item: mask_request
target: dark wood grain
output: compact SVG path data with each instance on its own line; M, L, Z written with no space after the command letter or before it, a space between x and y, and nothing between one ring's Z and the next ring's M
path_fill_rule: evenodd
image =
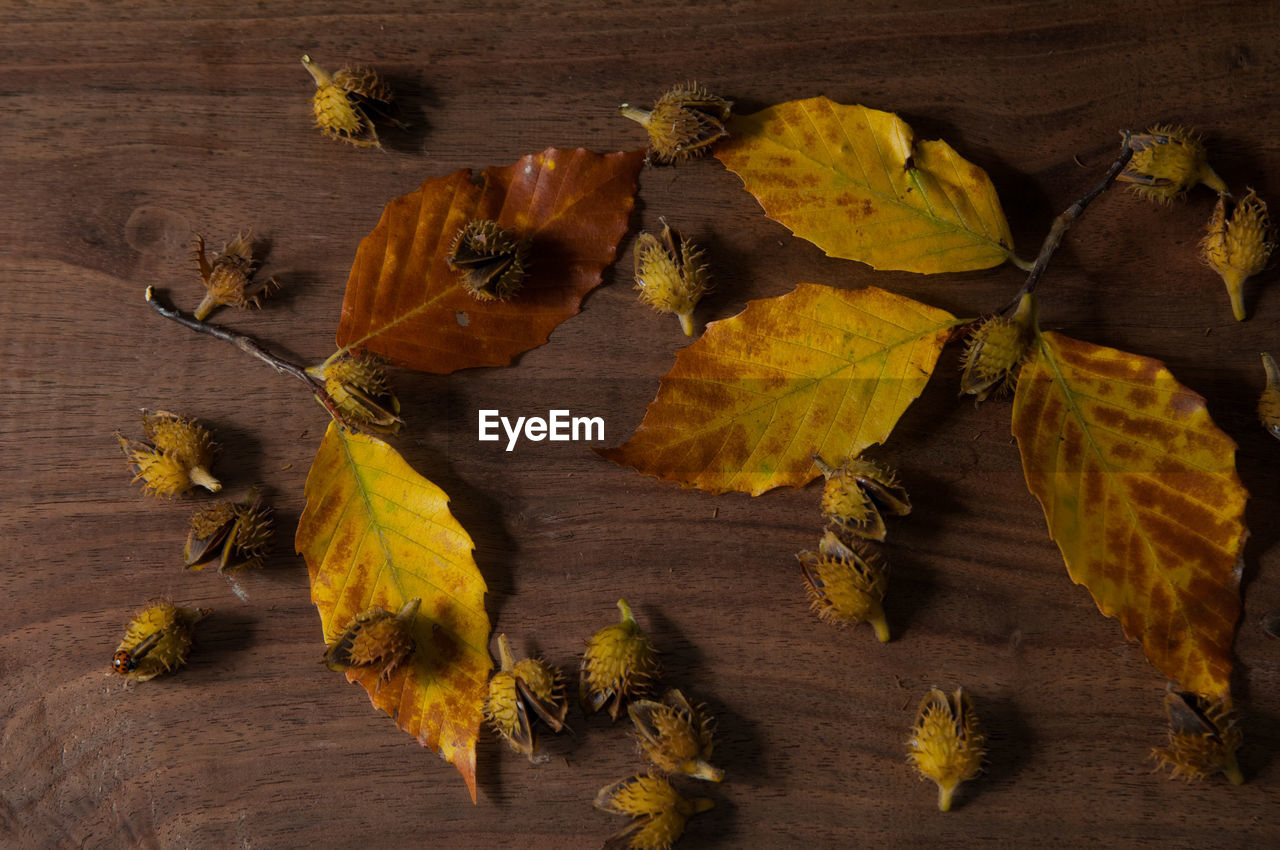
M1171 121L1201 128L1227 183L1280 199L1280 16L1274 3L658 2L27 3L0 2L0 355L0 844L7 846L276 847L426 844L448 847L594 847L622 823L591 808L594 791L640 767L623 726L571 715L575 735L546 742L550 760L535 767L487 737L479 745L479 803L473 807L454 768L417 746L321 663L321 630L290 538L326 415L298 386L228 346L162 320L142 301L149 284L192 306L200 288L188 251L196 231L217 245L250 227L269 248L264 269L284 285L259 313L216 313L218 320L312 363L330 353L350 260L386 203L431 176L507 163L551 145L609 151L640 147L638 129L614 110L695 78L750 110L816 94L899 112L924 137L942 136L994 177L1023 256L1033 255L1051 219L1102 175L1124 129ZM1224 292L1193 251L1213 197L1155 208L1118 189L1097 200L1069 234L1040 286L1044 327L1165 360L1235 440L1251 500L1235 690L1243 705L1245 786L1176 783L1154 773L1146 754L1163 740L1163 680L1068 577L1023 480L1004 402L975 407L956 399L955 350L879 456L899 466L917 509L890 529L892 644L878 645L867 630L833 631L808 614L793 554L819 538L816 487L752 498L685 492L605 462L577 444L502 445L475 441L476 409L489 406L528 416L556 406L605 417L610 445L628 437L684 340L674 320L642 310L630 288L631 241L583 311L511 368L395 377L409 425L396 444L414 466L445 489L476 544L494 630L568 668L623 595L662 651L669 681L710 704L719 721L717 809L692 821L685 846L734 848L973 845L1271 846L1280 843L1280 646L1258 623L1280 604L1280 447L1255 424L1252 408L1263 381L1258 352L1277 345L1280 303L1274 270L1252 288L1250 321L1233 323ZM720 319L803 281L889 288L964 315L1001 307L1022 282L1014 268L926 278L830 259L765 218L737 180L713 160L643 172L635 228L667 220L706 245L718 285L697 318ZM224 450L217 467L233 493L259 481L278 510L281 540L265 569L242 579L244 603L217 574L186 574L178 558L192 501L150 502L132 488L111 432L137 433L141 406L182 411L208 421ZM944 816L905 764L904 744L917 701L932 684L967 687L992 738L989 768ZM387 152L353 150L312 130L303 51L325 64L373 62L393 80L412 129L386 133ZM128 688L108 671L110 654L132 610L156 594L214 609L182 674Z

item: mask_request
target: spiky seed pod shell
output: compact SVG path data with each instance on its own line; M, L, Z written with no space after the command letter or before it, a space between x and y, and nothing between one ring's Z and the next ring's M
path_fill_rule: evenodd
M660 163L675 163L702 156L715 141L728 135L725 123L731 114L732 102L711 94L708 90L695 82L675 86L660 97L651 110L642 110L623 103L619 114L638 122L647 129L649 140L649 158Z
M1203 183L1221 193L1228 192L1225 184L1208 164L1206 150L1198 135L1183 128L1166 125L1156 125L1144 133L1133 134L1130 139L1130 146L1134 152L1131 160L1117 179L1131 184L1137 194L1159 203L1166 203L1185 194L1193 186Z
M196 420L165 411L143 411L144 432L157 451L173 456L180 461L189 465L207 467L211 465L214 447L211 436L207 429Z
M860 544L850 547L828 530L824 535L817 552L803 551L797 554L811 609L823 621L843 626L864 622L870 623L881 643L890 641L890 633L882 604L887 590L887 568L881 558Z
M1172 777L1195 781L1222 772L1232 784L1242 784L1244 779L1235 756L1244 739L1236 721L1234 709L1229 698L1209 699L1189 693L1170 691L1166 696L1166 708L1169 720L1168 743L1166 747L1153 749L1152 756L1161 768L1168 769Z
M404 604L398 613L394 614L376 605L357 614L344 628L338 637L327 649L324 660L329 669L337 671L366 667L377 668L380 681L388 681L397 668L413 653L415 646L412 628L421 600L415 598Z
M527 719L520 710L516 676L510 671L498 671L490 678L483 714L497 733L504 738L514 750L525 753L527 749L515 740L521 735L528 736ZM522 729L522 722L526 728Z
M126 634L117 647L113 660L113 669L131 679L145 681L176 670L185 663L193 643L195 624L212 613L209 609L177 607L165 599L157 599L150 602L132 618L126 627Z
M960 688L950 695L934 687L922 702L908 745L908 760L923 777L933 781L939 789L938 806L942 812L950 809L954 792L958 785L975 777L981 769L986 753L986 741L968 695Z
M322 363L306 368L308 374L324 382L325 392L347 422L360 429L384 433L397 433L403 422L399 415L400 405L390 386L382 361L372 356L353 356L347 352L339 351Z
M259 307L262 295L277 282L272 279L260 284L254 283L253 276L258 262L252 257L251 238L248 234L239 234L210 262L205 253L205 244L203 236L197 236L194 253L206 292L203 299L194 311L195 318L201 322L219 306L231 306L239 308Z
M529 244L527 240L519 238L515 233L490 220L472 220L459 230L451 246L447 260L450 268L458 272L461 284L475 299L483 301L506 300L515 295L521 287L527 272Z
M645 232L637 240L635 251L635 285L641 301L659 312L676 314L687 337L693 335L692 313L696 305L709 288L709 271L701 251L691 242L665 223L661 238Z
M712 724L703 707L691 705L680 690L673 688L664 694L661 702L649 700L635 700L627 708L634 725L640 753L656 768L663 773L685 774L696 778L718 782L723 779L723 771L708 764L713 748Z
M1265 269L1275 247L1273 228L1267 212L1267 206L1251 188L1248 194L1228 211L1226 196L1220 195L1200 244L1201 256L1204 262L1222 278L1228 292L1234 316L1237 321L1243 321L1247 316L1243 293L1245 281Z
M263 504L255 496L250 501L236 505L235 546L243 558L242 566L259 566L263 557L269 552L274 532L274 523L271 507Z
M226 500L207 505L199 509L189 520L190 531L197 539L206 540L226 530L230 524L234 523L237 515L236 505L233 501Z
M540 699L549 703L562 703L565 698L563 677L560 671L541 659L524 658L514 666L514 674L524 682L531 692Z
M188 569L200 570L217 559L219 572L260 567L269 549L274 531L274 525L271 508L262 503L254 491L245 501L238 503L223 501L201 508L190 518L188 539L184 548L184 558Z
M590 638L580 666L579 696L588 712L598 711L608 702L611 718L616 720L627 700L632 696L645 693L656 679L659 671L657 652L634 618L627 602L620 599L617 604L621 615L620 621L605 627Z
M641 774L602 788L597 794L593 805L599 810L632 817L636 820L604 843L605 850L668 850L682 834L689 818L697 813L713 809L713 802L704 798L686 799L665 779L657 776Z
M884 541L886 531L881 512L902 516L910 513L911 507L907 491L898 483L894 470L865 458L849 458L838 467L833 467L816 455L813 460L826 478L821 504L823 513L827 520L856 536L877 541Z
M1260 421L1271 435L1280 440L1280 370L1275 359L1269 353L1265 352L1261 355L1266 375L1266 385L1260 396L1257 409Z
M962 360L961 393L976 396L978 401L984 401L991 395L1011 391L1016 384L1018 373L1025 359L1031 337L1023 325L1011 318L1000 315L993 315L970 330Z
M214 445L208 431L195 420L162 411L155 412L143 411L144 429L150 444L129 440L121 435L116 436L122 452L133 465L135 473L134 482L141 481L146 495L166 498L182 494L197 484L213 492L221 491L221 483L208 472L212 464Z
M312 76L316 86L312 104L316 127L327 137L339 139L361 147L381 147L370 110L375 114L391 113L393 106L393 96L389 85L372 69L364 66L342 69L331 75L319 66L309 56L303 55L302 62Z

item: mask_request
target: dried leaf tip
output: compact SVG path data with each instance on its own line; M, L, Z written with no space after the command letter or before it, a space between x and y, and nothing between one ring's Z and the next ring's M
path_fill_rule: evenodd
M568 707L562 676L559 670L540 659L526 658L516 663L505 633L498 636L500 669L491 677L483 712L491 725L513 749L526 755L532 763L539 761L534 755L537 743L533 720L538 718L555 732L564 730Z
M1243 292L1245 281L1265 269L1275 246L1273 225L1269 218L1266 204L1251 188L1244 198L1232 204L1225 195L1220 194L1200 244L1201 256L1204 262L1221 276L1228 292L1235 319L1240 322L1247 318Z
M198 485L212 492L219 492L223 485L209 473L215 446L208 431L198 421L165 411L152 412L143 410L144 429L148 442L132 441L116 433L120 447L133 466L135 473L134 482L142 481L144 492L149 495L166 498L181 494Z
M491 220L471 220L455 236L447 260L450 268L458 272L461 285L476 299L482 301L504 301L515 295L523 284L529 264L529 240L520 238L512 231Z
M1280 440L1280 368L1271 354L1264 351L1261 356L1266 376L1266 385L1259 399L1258 406L1258 415L1263 425L1272 436Z
M968 336L962 361L961 394L973 395L977 403L987 400L990 396L1011 393L1016 386L1017 379L1035 333L1036 314L1034 296L1027 294L1022 297L1012 316L994 315L974 326Z
M376 604L357 614L343 629L336 640L329 645L323 661L330 670L343 671L353 668L376 668L380 687L414 651L413 624L421 602L419 597L406 602L395 615Z
M703 155L715 141L728 135L725 124L731 113L732 103L711 93L695 82L676 86L662 95L650 110L643 110L624 103L620 108L620 114L639 123L647 129L649 137L649 159L664 164L689 160Z
M922 776L938 784L938 806L941 811L949 811L954 793L959 784L975 777L980 770L986 751L986 741L973 710L970 698L960 687L951 696L934 687L923 700L908 745L908 760Z
M1223 194L1228 191L1226 185L1208 164L1206 150L1198 135L1183 128L1166 125L1157 125L1142 133L1130 134L1130 146L1134 152L1131 160L1117 179L1132 184L1134 191L1140 195L1160 203L1166 203L1185 194L1193 186L1202 183Z
M255 488L242 502L221 501L205 507L196 512L189 521L190 529L184 550L184 558L187 569L200 570L216 561L219 572L223 572L260 567L270 548L274 530L271 506L264 505Z
M126 633L114 653L112 667L115 672L137 681L147 681L159 675L175 671L185 663L193 643L195 624L209 615L210 609L177 607L164 598L150 601L126 626Z
M400 405L390 386L382 360L366 355L354 356L345 351L338 351L322 363L306 369L307 374L323 382L325 391L347 423L358 429L383 434L396 434L403 423L399 415Z
M231 306L239 308L259 307L261 299L272 287L279 286L273 278L260 283L253 280L257 263L252 254L251 234L242 233L226 245L222 252L210 259L206 253L204 236L197 234L193 253L206 293L193 314L196 320L203 321L219 306Z
M879 641L886 644L891 638L883 607L883 601L887 588L887 570L883 560L858 543L852 549L831 532L826 531L816 552L804 551L797 554L805 587L810 599L811 608L821 620L842 626L864 622L871 624Z
M633 817L633 822L604 843L604 850L668 850L681 837L690 816L713 809L713 802L705 798L688 799L679 794L667 780L654 775L638 775L604 787L597 793L594 805L598 810Z
M686 336L694 336L692 314L695 306L709 288L708 267L701 252L692 241L685 239L663 220L664 227L660 237L644 231L637 240L635 250L635 285L641 301L659 312L676 314Z
M314 62L309 55L304 55L301 61L317 85L312 104L316 127L327 137L340 139L360 147L382 147L375 128L376 122L404 127L398 119L391 88L374 70L366 66L345 67L331 75Z
M637 700L628 705L628 713L634 724L640 753L656 768L663 773L688 775L694 778L717 782L723 780L723 770L708 764L713 748L713 725L703 706L695 706L688 701L679 689L670 689L663 696L661 701Z
M1190 693L1171 691L1165 695L1169 723L1168 744L1163 748L1154 748L1151 754L1160 767L1168 769L1172 778L1199 780L1216 773L1223 773L1232 784L1242 784L1244 780L1235 755L1243 741L1230 698L1210 699Z
M601 629L589 639L580 667L579 698L587 712L594 713L608 704L611 718L616 720L627 701L633 695L645 692L657 678L659 670L657 652L634 618L629 604L621 598L617 603L620 613L620 621Z
M833 467L816 455L813 460L826 479L822 499L822 511L827 520L855 536L878 541L885 540L886 531L882 512L903 517L911 512L911 506L907 492L898 482L894 471L869 459L857 457L849 458L838 467Z

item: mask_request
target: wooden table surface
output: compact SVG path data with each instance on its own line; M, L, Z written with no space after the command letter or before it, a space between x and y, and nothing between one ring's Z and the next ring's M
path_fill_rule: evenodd
M1105 171L1123 129L1170 121L1201 129L1226 182L1280 201L1280 13L1272 2L617 2L78 2L0 2L0 471L0 845L27 847L595 847L623 823L590 807L595 790L640 768L624 725L571 714L575 735L545 742L550 760L534 766L486 734L478 745L478 804L450 765L416 744L320 660L323 636L291 538L326 415L300 386L226 345L159 319L142 300L148 284L190 307L201 291L188 251L197 231L217 246L248 227L270 248L263 268L283 285L258 313L222 311L214 318L309 363L329 354L351 258L388 200L458 168L503 165L552 145L610 151L643 146L640 128L615 114L620 102L648 102L671 83L696 78L737 101L740 113L816 94L899 112L923 138L943 137L993 176L1023 255L1033 255L1051 220ZM1280 645L1259 624L1280 602L1280 449L1251 412L1264 380L1257 353L1278 344L1280 292L1273 270L1258 280L1249 322L1232 322L1223 288L1195 256L1211 192L1159 209L1120 189L1101 198L1068 236L1041 287L1042 326L1164 360L1239 444L1238 468L1251 494L1234 691L1242 704L1244 785L1174 782L1155 772L1147 753L1164 740L1163 679L1068 577L1023 478L1005 401L976 407L956 398L956 349L878 456L900 467L916 511L891 529L890 644L878 645L867 628L835 631L809 614L794 555L819 540L818 485L751 497L686 491L604 461L578 443L503 446L475 440L478 408L531 415L556 407L605 418L608 445L629 437L685 339L673 319L642 310L630 285L633 233L667 218L707 246L717 285L697 314L709 322L806 281L856 288L876 284L965 315L1001 307L1023 280L1016 268L924 277L829 258L766 218L735 176L712 159L643 171L632 234L581 313L509 368L394 377L409 425L394 443L414 467L444 488L476 544L494 630L568 668L624 596L662 652L668 680L708 703L718 720L716 809L692 821L683 846L735 848L963 845L1274 846L1280 841ZM138 408L177 410L207 420L224 449L218 468L231 492L259 482L278 513L279 542L264 569L242 578L243 602L217 573L186 573L178 558L193 500L148 501L130 481L112 432L139 434ZM905 763L904 744L918 701L932 685L968 688L991 738L989 767L945 815ZM393 81L412 126L376 152L325 140L312 128L304 51L326 65L372 62ZM186 670L130 687L107 668L126 619L155 595L213 609Z

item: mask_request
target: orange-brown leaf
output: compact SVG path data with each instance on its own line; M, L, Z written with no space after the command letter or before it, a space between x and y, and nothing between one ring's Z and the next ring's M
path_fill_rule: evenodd
M895 114L818 97L779 104L752 115L734 117L729 124L730 137L718 144L714 154L743 180L746 189L758 199L766 214L832 256L862 261L876 268L932 273L990 268L1013 258L1010 231L993 184L987 174L942 141L916 141L912 129Z
M491 662L487 647L490 627L483 600L487 588L472 558L473 542L448 509L448 498L438 487L416 473L392 447L374 437L358 434L331 422L304 485L306 501L294 544L308 564L312 594L327 642L335 639L356 614L376 605L394 613L411 599L422 599L412 626L415 651L386 681L379 682L380 667L352 668L345 675L366 688L374 705L395 718L398 726L454 764L465 780L475 801L475 751Z
M1161 362L1047 332L1040 337L1019 379L1013 409L1013 434L1018 440L1027 484L1044 509L1051 536L1059 546L1072 580L1087 587L1105 616L1118 618L1127 636L1141 643L1150 662L1183 688L1212 698L1227 695L1232 664L1230 650L1240 609L1238 563L1247 533L1242 521L1247 495L1235 470L1235 443L1213 424L1202 397L1180 384Z
M588 151L551 149L524 157L512 166L486 168L481 186L473 185L469 169L424 182L417 191L389 202L377 227L361 242L349 277L337 338L338 347L371 350L407 368L445 374L466 367L506 365L519 353L546 343L553 328L579 311L582 298L600 283L604 269L615 259L617 245L626 231L644 151L600 155ZM478 301L464 290L446 259L457 231L471 220L494 220L520 237L532 239L529 274L518 294L506 301Z
M626 444L598 453L650 475L715 492L735 490L757 495L776 486L802 486L819 474L812 457L843 459L886 439L899 418L928 382L941 349L957 320L946 312L874 287L853 291L804 283L785 296L753 301L737 316L710 324L699 339L681 351L636 432Z

